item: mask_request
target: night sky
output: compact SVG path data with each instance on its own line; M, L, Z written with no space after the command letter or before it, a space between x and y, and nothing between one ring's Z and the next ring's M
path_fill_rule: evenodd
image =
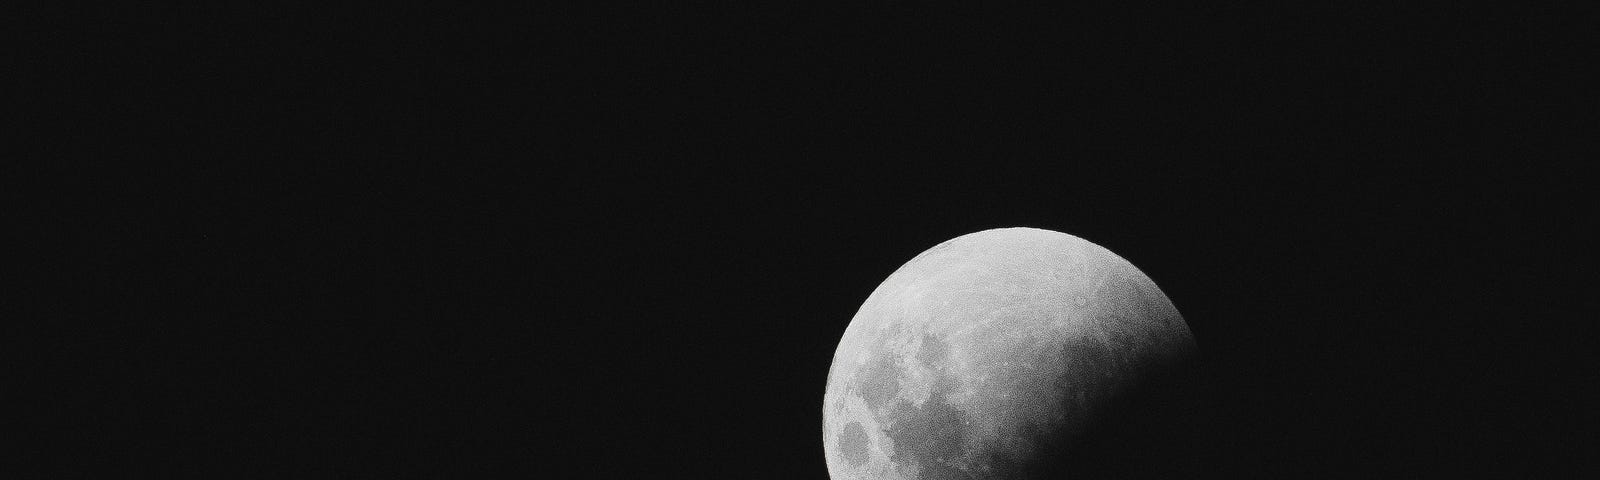
M1577 383L1593 371L1567 360L1574 319L1592 318L1575 251L1554 240L1593 220L1565 163L1589 157L1563 140L1595 110L1571 101L1564 91L1581 85L1573 66L1582 23L1567 11L1449 4L1379 7L1165 7L1129 3L1022 9L971 2L762 2L659 10L330 12L303 9L83 13L35 18L41 30L83 33L68 45L42 34L29 64L44 74L29 101L49 109L36 122L73 131L73 142L30 144L31 155L56 159L124 159L118 166L51 167L68 193L26 220L43 226L34 238L74 261L27 272L43 278L23 293L45 304L42 368L22 369L24 390L38 393L36 422L21 430L35 459L55 450L78 452L77 460L39 463L39 473L55 477L106 471L244 477L826 478L821 442L822 391L838 338L873 287L918 253L949 238L993 227L1028 226L1076 234L1126 258L1151 277L1186 318L1204 357L1118 409L1092 434L1079 467L1091 478L1346 474L1414 478L1463 467L1517 476L1547 471L1588 452L1567 438L1592 430L1557 413L1579 408ZM1567 313L1566 301L1586 302L1588 318Z

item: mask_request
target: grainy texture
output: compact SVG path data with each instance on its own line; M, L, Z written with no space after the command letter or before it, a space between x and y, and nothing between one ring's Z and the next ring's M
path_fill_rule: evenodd
M823 444L830 474L834 479L952 479L1025 478L1039 474L1038 464L1052 462L1061 445L1121 388L1138 379L1152 364L1191 356L1196 350L1191 333L1175 308L1151 280L1130 263L1098 245L1067 234L1032 228L1009 228L982 231L952 239L923 252L892 274L868 297L844 333L835 354L824 398Z

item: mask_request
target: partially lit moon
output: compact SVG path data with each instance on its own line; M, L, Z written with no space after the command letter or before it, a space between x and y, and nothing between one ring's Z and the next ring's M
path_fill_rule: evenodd
M1062 454L1048 439L1071 438L1126 387L1142 378L1155 365L1192 355L1197 349L1184 319L1154 282L1129 262L1102 247L1072 235L1034 228L1005 228L977 232L946 241L916 256L883 281L864 302L841 337L828 377L823 406L823 445L832 479L974 479L1027 477L1033 466Z

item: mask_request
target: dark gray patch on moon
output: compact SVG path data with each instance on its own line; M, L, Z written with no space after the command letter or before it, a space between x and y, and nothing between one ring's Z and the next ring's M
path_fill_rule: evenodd
M905 401L898 402L890 416L893 420L892 426L884 433L894 441L895 453L890 458L898 465L915 465L919 466L918 479L969 479L973 477L957 466L965 463L964 427L969 420L966 413L944 401L944 392L939 392L919 407Z
M1079 419L1087 418L1093 406L1105 400L1112 394L1118 368L1112 352L1106 345L1091 337L1082 337L1074 341L1069 342L1063 353L1066 369L1063 386L1065 397L1074 403L1079 414L1068 417Z
M924 334L921 347L916 356L919 361L930 369L937 369L941 363L948 355L949 346L943 341L931 335Z
M861 396L871 409L878 410L898 394L900 372L894 357L879 354L875 356L860 374L857 385Z
M1069 432L1031 422L1023 422L1010 429L1010 434L1017 442L1031 446L1031 451L1024 455L1019 455L1014 451L993 448L974 452L975 457L987 466L985 478L1022 479L1043 479L1066 478L1056 465L1064 460L1060 455L1067 453L1061 448Z
M857 422L850 422L838 436L838 449L845 460L853 467L859 467L869 459L869 448L870 440L861 424Z

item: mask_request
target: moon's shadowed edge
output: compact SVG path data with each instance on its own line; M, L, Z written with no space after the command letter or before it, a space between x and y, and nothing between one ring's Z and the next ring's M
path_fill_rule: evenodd
M1150 365L1138 383L1128 385L1075 433L1063 430L1051 432L1036 428L1017 434L1028 436L1038 447L1037 454L1021 462L994 454L990 461L1009 478L1055 479L1060 478L1170 478L1206 472L1210 460L1202 457L1202 452L1189 447L1216 425L1215 391L1207 380L1210 366L1198 356L1192 355Z

